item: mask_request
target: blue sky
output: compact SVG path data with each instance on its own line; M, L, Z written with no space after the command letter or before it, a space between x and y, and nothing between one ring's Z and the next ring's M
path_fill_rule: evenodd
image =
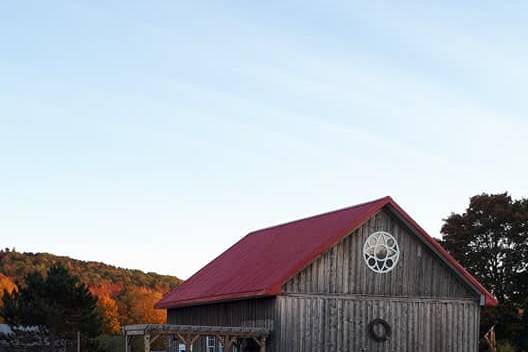
M81 2L3 1L0 7L0 246L27 251L41 251L187 277L251 230L390 194L433 235L438 235L442 221L451 211L461 211L473 193L510 191L515 197L527 196L528 109L526 95L528 80L528 28L526 21L528 3L520 1L414 2L255 1L245 2L107 1Z

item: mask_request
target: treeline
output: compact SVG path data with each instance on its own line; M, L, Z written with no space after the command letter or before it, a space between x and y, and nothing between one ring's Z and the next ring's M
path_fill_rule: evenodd
M79 278L97 299L97 304L103 320L104 334L118 334L122 325L140 323L163 323L166 318L164 310L156 310L152 307L164 294L181 283L181 280L175 277L153 273L145 273L141 271L121 268L97 262L90 262L44 253L23 253L7 249L0 250L0 297L5 289L9 292L23 285L26 277L35 271L46 277L49 268L55 265L63 266L72 274Z

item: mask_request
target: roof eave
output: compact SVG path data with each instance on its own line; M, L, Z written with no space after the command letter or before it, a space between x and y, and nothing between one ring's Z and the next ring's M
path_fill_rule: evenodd
M219 303L230 301L238 301L247 299L258 298L262 298L275 296L278 294L274 294L267 290L259 290L257 291L253 291L241 293L213 296L206 297L187 300L177 301L169 301L165 302L161 301L154 305L156 309L173 309L186 307Z

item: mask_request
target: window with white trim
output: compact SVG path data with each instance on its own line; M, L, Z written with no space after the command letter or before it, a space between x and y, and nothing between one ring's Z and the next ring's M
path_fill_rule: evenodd
M371 270L377 273L387 273L394 269L399 259L400 251L397 241L389 232L379 231L371 234L364 243L363 254L364 261Z
M215 352L216 342L216 338L213 336L207 336L206 341L206 352Z

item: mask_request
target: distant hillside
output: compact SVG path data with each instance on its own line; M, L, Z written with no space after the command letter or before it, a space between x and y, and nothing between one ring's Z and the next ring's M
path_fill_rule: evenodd
M133 285L163 291L167 291L179 285L183 281L176 277L154 273L145 273L139 270L126 269L98 262L84 261L46 253L22 253L14 251L4 250L0 250L0 273L5 275L16 281L23 281L23 279L29 272L38 271L44 275L50 265L58 263L67 267L71 272L80 277L81 281L91 287L107 284L111 284L121 286Z
M158 300L168 291L182 283L177 277L152 273L145 273L139 270L125 269L102 263L78 260L67 257L44 253L22 253L7 249L0 251L0 297L3 292L3 288L12 289L16 283L23 283L25 276L29 273L35 271L45 274L51 265L60 264L66 267L74 274L81 279L99 299L101 309L105 317L108 333L117 333L121 325L146 322L164 322L166 314L162 311L154 310L152 306Z

